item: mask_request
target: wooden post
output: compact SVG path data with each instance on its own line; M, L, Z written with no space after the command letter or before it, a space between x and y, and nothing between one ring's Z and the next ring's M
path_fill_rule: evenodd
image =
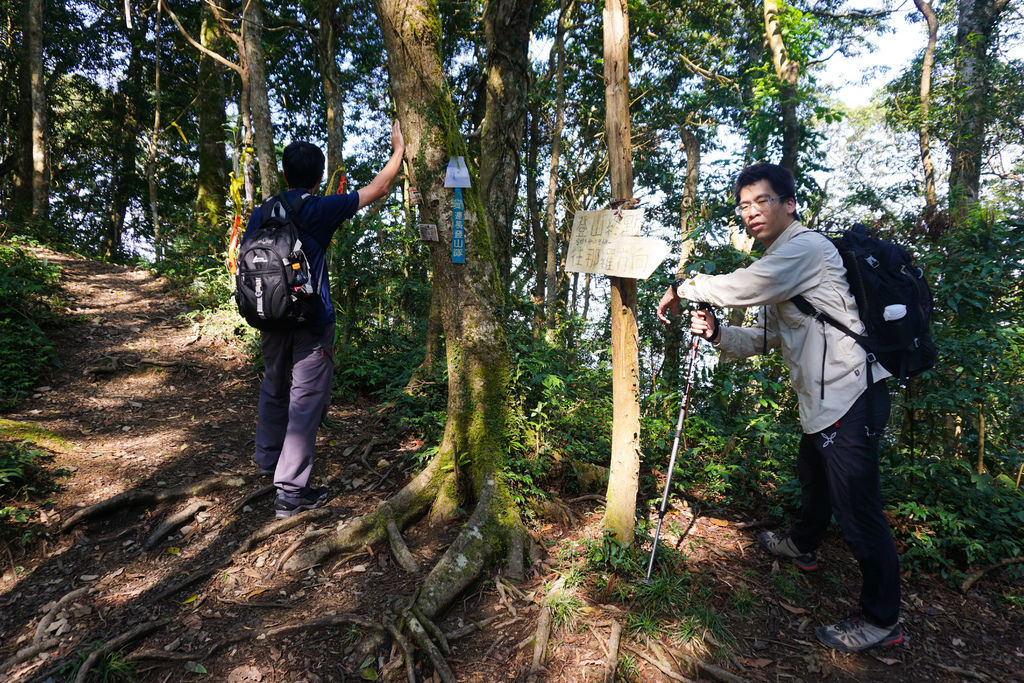
M611 321L612 325L613 409L612 449L604 526L623 545L631 544L633 537L639 467L639 405L637 394L639 384L637 323L636 319L637 283L635 279L612 277ZM605 0L604 18L604 66L606 109L606 129L613 200L632 199L632 171L628 89L628 59L629 37L626 0Z

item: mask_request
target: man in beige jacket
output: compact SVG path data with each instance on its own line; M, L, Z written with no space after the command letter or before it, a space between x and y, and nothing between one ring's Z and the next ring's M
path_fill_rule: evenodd
M865 351L852 339L833 327L800 312L790 298L800 294L817 309L861 334L864 329L846 279L842 260L830 240L803 227L797 218L794 179L788 170L772 164L758 164L742 170L735 185L736 212L751 235L767 248L761 258L749 266L724 275L699 275L674 282L658 304L657 317L667 323L667 313L677 313L680 300L706 302L719 307L763 307L756 325L749 327L720 326L711 311L696 310L691 313L691 332L710 341L724 360L747 357L780 348L796 391L803 434L796 463L802 490L801 515L784 537L765 531L757 540L768 553L792 560L802 571L818 570L817 550L834 515L862 572L861 613L832 625L817 628L817 636L824 645L850 652L895 645L903 641L899 618L900 592L898 558L888 523L882 513L878 459L878 439L888 420L890 404L885 378L891 375L877 362L869 370Z

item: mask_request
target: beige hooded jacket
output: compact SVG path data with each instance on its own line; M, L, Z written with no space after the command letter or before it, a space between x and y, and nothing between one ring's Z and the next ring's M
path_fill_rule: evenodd
M797 394L802 431L809 434L818 432L839 420L867 387L867 353L851 338L829 325L800 312L789 299L801 293L816 310L829 315L855 332L863 333L864 327L848 285L842 260L831 241L794 221L775 240L760 259L749 266L724 275L698 275L677 286L677 293L686 300L707 302L720 307L741 307L764 306L754 327L722 327L718 347L723 360L752 356L780 346L783 358L790 371L792 384ZM872 365L872 379L877 381L891 375L878 362Z

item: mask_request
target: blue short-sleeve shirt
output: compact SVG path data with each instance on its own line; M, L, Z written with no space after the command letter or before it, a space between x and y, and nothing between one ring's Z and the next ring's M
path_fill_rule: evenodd
M300 236L313 278L317 284L320 301L318 316L309 326L316 327L334 323L336 319L334 308L331 302L329 276L327 271L325 253L335 232L344 221L355 215L359 207L358 191L324 196L309 195L299 211ZM248 222L242 241L247 240L256 228L262 222L264 209L269 210L268 202L254 210ZM299 189L289 189L284 196L294 205L307 191ZM310 235L312 240L303 236Z

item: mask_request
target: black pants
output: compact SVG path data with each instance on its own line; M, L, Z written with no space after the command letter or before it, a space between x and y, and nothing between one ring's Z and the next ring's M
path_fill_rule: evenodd
M798 455L798 474L802 489L801 517L788 533L801 552L810 552L820 545L832 516L836 519L861 571L863 581L860 598L862 615L867 621L882 627L898 622L900 599L899 561L889 526L882 512L878 455L878 439L889 417L890 400L884 379L868 388L837 423L815 434L803 434Z

